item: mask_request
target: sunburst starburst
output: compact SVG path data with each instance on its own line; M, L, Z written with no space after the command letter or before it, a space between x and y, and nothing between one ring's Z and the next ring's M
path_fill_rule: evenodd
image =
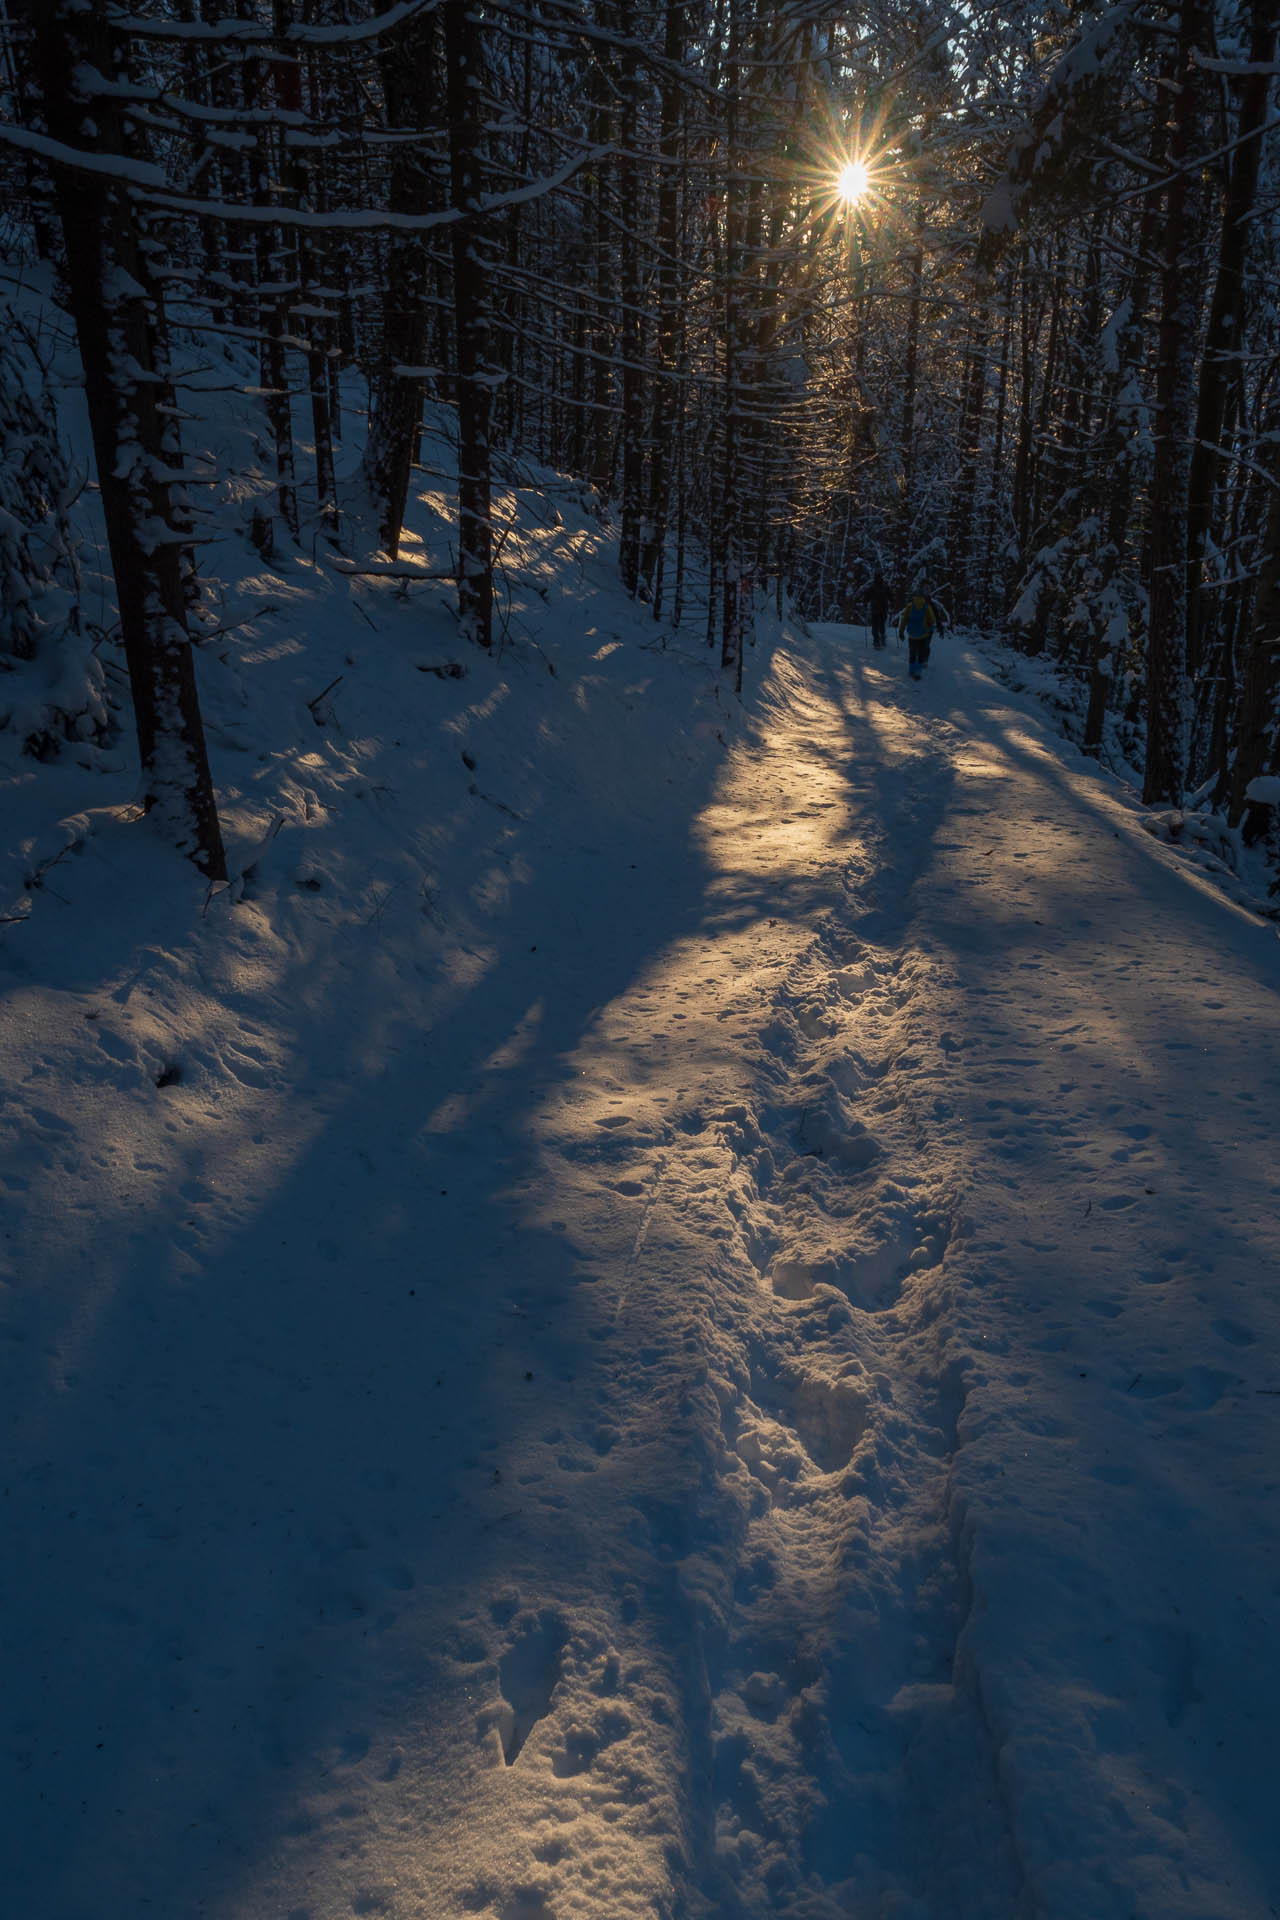
M856 158L850 158L840 168L836 184L839 199L847 206L855 206L866 197L870 184L869 170L865 162Z

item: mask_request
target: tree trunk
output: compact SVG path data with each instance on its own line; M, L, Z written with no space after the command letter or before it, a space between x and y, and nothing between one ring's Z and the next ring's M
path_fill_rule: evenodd
M985 294L978 307L978 316L970 343L959 439L959 469L949 517L948 543L953 611L970 605L973 588L973 514L978 467L981 453L981 429L985 398L988 343Z
M492 569L490 447L492 371L490 363L490 276L487 233L478 207L483 191L482 79L484 52L480 23L469 0L446 0L443 11L446 54L451 186L454 206L467 216L453 223L452 240L457 379L459 528L458 537L458 599L460 627L464 637L487 649L492 643Z
M916 447L915 442L915 409L917 393L926 209L922 192L917 201L913 247L907 261L909 288L900 442L900 519L898 533L898 560L900 572L906 567L912 536Z
M284 333L284 308L288 290L285 283L279 230L266 222L254 223L258 322L262 337L259 350L264 405L275 451L278 509L295 544L300 531L295 472L291 401ZM264 208L273 205L278 169L271 123L264 118L259 124L252 158L254 206ZM257 55L245 62L245 93L249 107L264 114L273 97L269 63ZM246 21L254 18L254 0L237 0L237 17Z
M663 165L659 186L657 220L657 322L656 363L649 431L648 488L646 538L640 557L640 576L648 583L655 620L661 615L663 561L675 451L676 426L684 407L683 383L677 382L677 266L681 245L681 196L678 176L680 104L675 74L684 55L684 0L667 0L664 45L664 56L669 69L662 82L659 150Z
M1032 311L1032 261L1030 249L1024 246L1022 257L1020 310L1018 436L1015 458L1013 488L1019 562L1025 562L1031 542L1032 524L1032 489L1036 350L1040 331L1041 313Z
M330 408L326 344L329 323L312 296L318 278L315 250L305 228L297 229L296 252L300 332L304 340L313 436L318 516L332 537L338 532L338 511ZM302 66L297 58L277 58L273 66L276 96L282 109L301 120L303 114ZM314 197L310 166L298 150L284 145L284 174L294 202L299 209L313 210ZM292 0L274 0L274 15L277 35L283 35L292 20Z
M644 349L642 310L643 293L637 223L642 217L638 147L637 55L626 43L635 31L631 0L619 0L618 27L624 43L619 64L620 109L618 179L622 223L620 235L621 371L621 514L619 552L620 573L625 591L634 596L639 588L642 545L646 544L644 482L645 395L642 361Z
M1250 844L1263 836L1276 810L1246 799L1247 788L1256 777L1280 772L1280 532L1280 470L1275 471L1270 495L1263 564L1255 590L1254 615L1243 665L1241 700L1236 732L1236 749L1228 817L1232 827L1243 823L1244 839Z
M382 342L365 463L365 476L378 521L380 545L394 560L399 551L413 463L417 455L422 419L424 379L416 370L425 363L427 348L428 257L420 235L395 232L388 241L382 304ZM434 19L415 19L387 39L380 51L379 64L388 129L395 130L425 129L430 123L432 87L438 60L438 41ZM389 171L388 204L394 213L418 214L432 209L430 168L416 144L401 141L394 149Z
M1054 271L1049 290L1049 327L1043 362L1031 444L1029 489L1030 509L1029 531L1032 539L1036 539L1059 499L1058 448L1052 436L1053 400L1058 378L1064 292L1061 273ZM1060 251L1055 248L1055 266L1060 265Z
M1271 82L1266 70L1274 60L1276 41L1273 0L1254 0L1249 64L1257 69L1245 79L1222 221L1217 270L1201 367L1194 446L1191 454L1188 501L1188 670L1193 682L1203 670L1211 604L1207 593L1207 558L1216 487L1222 467L1221 445L1230 391L1237 374L1246 298L1245 264L1257 188Z
M1147 673L1147 741L1143 791L1144 804L1181 805L1186 778L1186 654L1187 510L1197 322L1197 286L1189 229L1193 207L1189 168L1199 108L1199 70L1194 56L1206 37L1206 0L1182 0L1169 157L1172 173L1165 204L1166 239L1162 270L1154 454L1151 495L1150 608Z
M144 806L165 832L211 880L226 878L225 858L206 750L184 603L182 549L190 546L191 526L172 489L183 460L171 386L159 347L160 298L142 213L126 186L104 173L54 165L55 195L65 243L71 308L79 343L102 503L133 700L142 772ZM90 92L95 78L118 79L117 46L106 24L70 1L18 0L14 11L30 20L45 122L52 139L97 156L129 153L123 115L110 94ZM87 91L74 95L68 78L74 74Z
M1003 313L996 410L990 471L991 476L978 615L984 623L992 617L993 605L992 587L995 568L995 543L997 526L1002 504L1005 433L1014 310L1015 274L1012 269L1008 276L1003 297Z
M614 400L613 356L615 351L613 249L609 225L609 160L602 155L592 166L590 207L594 313L591 334L591 415L588 460L588 475L597 493L603 497L609 494L614 464L615 438L611 414ZM606 145L612 137L613 98L602 58L590 65L590 141L595 149ZM598 0L594 10L599 24L608 29L614 25L610 0Z
M740 177L740 120L739 65L740 55L739 0L730 0L728 12L727 87L725 148L724 257L724 417L721 526L722 568L721 668L734 675L736 690L741 688L743 657L741 618L741 510L740 484L741 370L740 337L745 292L743 271L744 215Z

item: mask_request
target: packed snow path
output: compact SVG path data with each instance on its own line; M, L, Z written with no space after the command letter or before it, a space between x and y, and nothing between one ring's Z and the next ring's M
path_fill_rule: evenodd
M260 1152L288 1136L287 1174L268 1181L247 1142L229 1194L189 1165L173 1273L153 1283L170 1218L94 1217L93 1242L130 1251L56 1274L22 1326L9 1523L34 1548L5 1597L14 1908L52 1920L480 1915L483 1920L872 1920L1234 1920L1280 1912L1275 1786L1279 1199L1276 934L1142 831L1134 807L951 642L919 687L847 628L827 628L752 660L763 684L702 800L623 744L609 789L565 792L534 831L494 815L508 850L486 878L509 914L501 952L421 989L408 943L361 971L359 1050L332 1032L344 1079L295 1073L288 1101L262 1096ZM26 1170L10 1281L67 1257L77 1203L61 1144L92 1157L95 1113L58 1111L46 1003L33 987L5 1061L49 1156ZM327 980L291 979L321 1034L342 1023ZM240 1056L270 1079L278 1041L245 1021ZM424 992L430 1017L397 1019L397 996ZM136 1135L135 1166L169 1148Z

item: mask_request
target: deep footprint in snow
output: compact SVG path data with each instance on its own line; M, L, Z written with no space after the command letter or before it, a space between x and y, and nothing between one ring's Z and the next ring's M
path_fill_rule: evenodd
M832 1287L846 1296L852 1306L869 1313L882 1313L893 1307L901 1296L904 1282L914 1273L928 1270L942 1263L950 1238L949 1223L940 1219L924 1219L869 1252L828 1251L817 1256L789 1254L774 1260L767 1274L775 1296L787 1300L808 1300L820 1286Z
M807 1376L779 1377L765 1385L759 1403L778 1423L794 1432L808 1458L825 1475L846 1466L866 1426L867 1402L865 1394L852 1380L829 1381Z
M460 1891L457 1896L461 1911L482 1916L482 1920L556 1920L556 1910L546 1889L531 1885L519 1885L508 1892L503 1892L488 1881L483 1880ZM541 1850L535 1850L536 1856L540 1856Z
M833 975L833 984L842 999L856 1001L879 988L882 983L880 971L871 966L846 966Z
M1223 1318L1212 1322L1212 1331L1231 1345L1242 1347L1254 1344L1257 1336L1249 1329L1236 1322Z
M827 1011L818 1004L809 1004L796 1009L794 1015L797 1026L802 1034L808 1039L819 1039L829 1037L835 1030L835 1025Z
M1208 1411L1217 1405L1222 1398L1240 1387L1239 1377L1234 1374L1206 1366L1192 1366L1183 1374L1155 1372L1138 1372L1123 1390L1135 1400L1158 1400L1179 1398L1194 1411Z
M570 1726L566 1731L562 1745L552 1758L553 1772L560 1778L573 1777L590 1769L601 1751L626 1737L632 1728L629 1718L620 1708L611 1707L598 1714L590 1724Z
M499 1681L505 1709L497 1718L507 1766L514 1764L534 1727L550 1711L551 1699L562 1672L562 1655L568 1636L564 1623L556 1612L545 1612L529 1622L499 1662Z
M798 1259L782 1259L774 1262L768 1275L775 1297L791 1300L803 1300L811 1297L819 1283L838 1284L834 1279L829 1279L824 1267Z
M858 1122L843 1127L819 1110L810 1110L803 1114L796 1135L796 1152L800 1158L810 1157L825 1161L846 1173L863 1172L881 1152L880 1143Z

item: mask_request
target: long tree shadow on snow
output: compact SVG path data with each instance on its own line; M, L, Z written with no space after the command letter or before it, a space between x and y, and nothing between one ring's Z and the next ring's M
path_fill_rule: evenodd
M211 1911L283 1846L306 1849L308 1831L341 1820L343 1804L401 1768L441 1760L433 1703L505 1657L501 1624L485 1603L445 1646L421 1644L414 1597L441 1579L488 1597L505 1583L518 1493L511 1485L527 1436L547 1424L542 1382L591 1381L596 1357L578 1283L586 1251L563 1232L528 1226L535 1115L601 1008L622 994L674 940L822 905L821 875L735 872L716 892L694 794L683 845L654 844L655 822L612 810L610 845L566 808L567 837L547 835L484 970L425 1034L397 1022L385 973L361 1023L335 1030L320 981L307 980L295 1039L304 1060L329 1049L338 1066L287 1175L228 1240L206 1244L195 1278L171 1259L178 1191L99 1245L92 1279L104 1306L81 1358L76 1390L43 1419L41 1560L15 1595L10 1628L18 1645L43 1645L52 1617L67 1622L61 1660L29 1681L29 1763L42 1797L26 1797L21 1857L9 1867L15 1897L67 1918L143 1905L184 1912L195 1886ZM625 919L606 925L590 913L592 866L607 858L633 873ZM87 1565L77 1548L75 1514L83 1497L119 1513L110 1559ZM551 1508L536 1518L541 1550L573 1520ZM380 1898L373 1862L359 1898Z
M854 660L817 666L811 688L845 713L845 739L812 743L833 810L802 828L838 832L839 808L856 795L875 823L869 843L848 847L846 902L830 899L827 867L726 855L703 793L692 795L682 844L655 844L655 822L614 811L605 850L597 826L580 822L543 850L494 947L493 961L427 1033L409 1032L383 1003L333 1043L370 1071L346 1075L289 1172L233 1239L208 1253L200 1279L160 1288L137 1238L102 1248L99 1277L114 1268L113 1298L43 1447L48 1529L12 1621L17 1644L43 1644L52 1579L70 1583L80 1648L27 1688L59 1757L33 1739L43 1802L23 1793L26 1863L9 1869L17 1898L67 1920L130 1907L187 1912L195 1886L210 1911L267 1871L263 1863L341 1826L344 1812L407 1769L440 1767L460 1690L485 1690L500 1671L516 1717L502 1744L512 1760L551 1696L563 1626L550 1596L520 1592L519 1572L560 1538L568 1577L577 1539L572 1503L532 1514L518 1477L569 1385L586 1408L597 1381L596 1305L580 1281L591 1252L566 1229L529 1227L537 1115L597 1017L679 940L719 936L767 917L830 915L886 947L906 938L957 793L953 764L937 741L877 730ZM1044 961L1045 934L1024 904L981 901L982 926L956 902L919 929L963 977L977 943L1005 942L1009 969ZM114 1491L120 1518L112 1562L86 1565L75 1546L75 1494L89 1472ZM1096 927L1096 888L1084 871L1052 880L1057 924L1083 954ZM581 907L595 866L608 859L634 870L625 918L607 926ZM445 1644L423 1644L418 1596L444 1582L477 1600ZM354 1870L356 1898L372 1912L396 1873L373 1859ZM1011 995L1000 1015L1027 1049L1044 1038ZM774 799L762 764L758 833L770 832ZM323 995L306 1045L323 1037ZM170 1223L158 1217L149 1228L162 1249Z
M1057 1722L1022 1721L1015 1700L993 1717L1019 1819L1037 1820L1035 1740L1058 1741L1054 1791L1098 1799L1087 1818L1125 1824L1136 1796L1158 1822L1189 1808L1187 1861L1215 1874L1217 1849L1258 1899L1273 1881L1276 1859L1263 1732L1280 1706L1266 1644L1265 1557L1240 1550L1272 1525L1265 1485L1236 1466L1266 1456L1274 1431L1269 1370L1253 1363L1276 1302L1258 1283L1274 1269L1274 1154L1261 1091L1276 1084L1275 933L1149 840L1109 781L1057 742L1036 715L988 684L940 673L919 713L922 730L944 732L962 770L951 794L948 842L965 855L956 883L939 870L910 932L960 991L948 1039L965 1068L937 1075L936 1090L996 1194L1011 1195L999 1229L1022 1237L954 1269L959 1283L983 1284L988 1261L1008 1269L1009 1305L1027 1293L1021 1316L992 1330L1024 1365L1022 1394L982 1402L986 1434L1028 1465L1026 1485L988 1503L980 1475L993 1469L975 1433L972 1569L985 1598L972 1626L978 1664L995 1677L1039 1607L1073 1623L1064 1640L1029 1638L1062 1705ZM1068 1703L1085 1687L1096 1709L1080 1723Z

